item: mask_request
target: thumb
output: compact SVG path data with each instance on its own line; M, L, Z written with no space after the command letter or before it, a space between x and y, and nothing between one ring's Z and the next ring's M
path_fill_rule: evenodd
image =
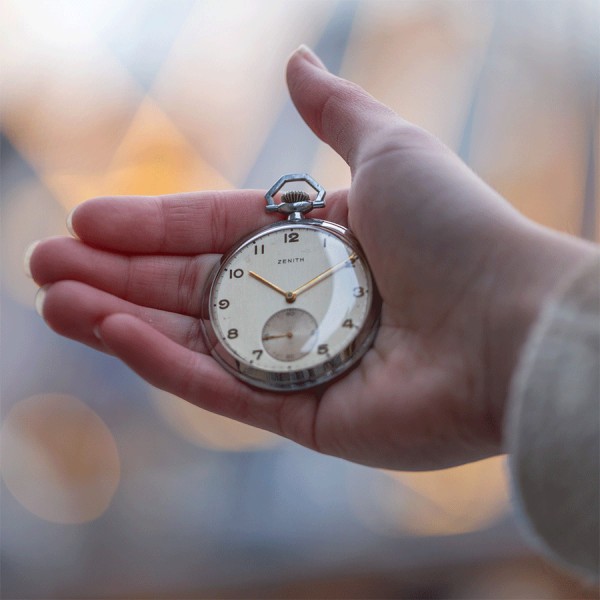
M350 166L353 172L371 152L377 152L382 142L380 134L385 131L388 136L390 131L401 129L410 125L390 109L376 100L358 85L331 74L316 55L307 46L302 46L290 57L287 68L287 83L292 100L301 116L316 135L331 146Z

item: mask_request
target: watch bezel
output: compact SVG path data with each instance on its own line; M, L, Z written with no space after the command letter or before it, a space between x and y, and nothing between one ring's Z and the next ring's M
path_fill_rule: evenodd
M329 221L311 218L298 221L279 221L256 230L233 245L231 249L223 255L209 277L202 296L201 320L202 330L209 354L227 371L251 386L270 391L289 392L301 391L327 383L347 372L358 363L372 344L378 329L381 305L381 299L364 253L358 241L349 229ZM227 264L234 255L270 231L303 228L315 230L324 230L340 239L358 254L364 266L370 289L370 303L363 323L355 338L342 350L323 362L313 367L282 372L259 368L237 357L221 342L213 324L213 295L216 282Z

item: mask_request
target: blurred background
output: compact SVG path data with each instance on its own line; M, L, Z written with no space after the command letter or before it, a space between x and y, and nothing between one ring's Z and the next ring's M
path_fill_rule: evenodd
M156 194L215 188L268 187L284 172L307 171L328 189L349 185L349 172L342 160L313 137L292 108L284 83L285 58L302 42L314 48L331 70L355 81L407 118L433 131L522 212L542 224L590 239L598 239L599 4L593 0L534 1L332 0L5 0L0 4L1 128L1 518L1 584L2 598L594 598L598 596L529 552L520 538L510 505L504 458L437 472L409 474L374 470L319 455L271 435L216 417L146 385L117 361L53 334L33 310L36 286L24 275L22 257L29 243L46 236L66 234L65 216L77 203L95 195Z

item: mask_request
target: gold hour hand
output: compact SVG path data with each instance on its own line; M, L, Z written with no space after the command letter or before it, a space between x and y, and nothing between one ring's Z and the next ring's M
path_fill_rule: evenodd
M294 297L307 290L332 275L340 269L344 267L348 262L354 262L358 257L356 253L352 253L349 257L337 264L329 268L321 273L292 292L291 293Z
M283 295L288 303L293 303L296 298L296 294L293 292L287 292L275 284L274 284L263 277L252 271L249 271L249 275L254 278L261 282L272 289Z

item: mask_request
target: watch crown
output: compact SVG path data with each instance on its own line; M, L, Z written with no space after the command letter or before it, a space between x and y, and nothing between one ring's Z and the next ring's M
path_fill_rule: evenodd
M292 203L301 202L310 202L310 197L307 192L301 191L288 191L281 196L281 201L288 204Z
M278 212L282 214L288 215L288 220L293 221L297 221L302 219L304 214L308 213L314 208L323 208L325 205L325 189L306 173L293 173L282 176L265 194L266 206L266 212ZM281 203L275 204L274 195L281 190L283 186L289 183L298 181L303 181L314 190L317 192L315 199L311 200L309 195L303 191L292 191L282 194Z

